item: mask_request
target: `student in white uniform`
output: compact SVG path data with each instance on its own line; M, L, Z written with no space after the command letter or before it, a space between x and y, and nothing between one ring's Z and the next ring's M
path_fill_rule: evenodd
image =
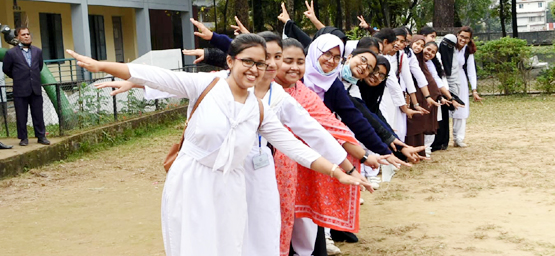
M464 143L466 127L466 120L469 115L469 95L468 84L470 84L472 91L472 95L475 101L481 102L482 99L477 92L477 82L476 67L474 58L474 54L476 51L476 46L472 40L473 32L471 28L467 26L460 28L457 34L457 44L455 48L455 52L457 56L458 62L460 84L458 97L465 103L466 107L453 111L452 115L453 121L453 133L454 145L460 147L466 147L467 143Z
M338 178L342 183L356 185L360 184L369 185L361 180L350 176L299 141L286 130L266 104L262 104L248 88L254 86L264 74L266 67L266 46L263 38L256 35L240 35L232 43L227 60L230 71L228 78L219 80L196 110L195 115L189 122L181 151L170 169L165 183L162 201L162 228L166 253L171 256L202 255L241 255L247 220L247 208L244 169L244 162L256 139L254 135L257 131L275 146L303 165ZM99 87L117 87L116 93L129 90L136 84L173 94L179 97L188 98L192 104L214 79L215 74L174 72L152 66L102 62L68 51L78 61L78 65L92 72L105 72L129 82L107 83ZM259 118L262 110L264 115L261 124Z

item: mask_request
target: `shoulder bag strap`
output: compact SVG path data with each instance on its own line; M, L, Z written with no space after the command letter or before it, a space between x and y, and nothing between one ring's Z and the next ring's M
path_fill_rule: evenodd
M184 141L184 135L188 125L189 120L191 119L194 113L203 99L208 93L216 84L219 80L221 78L217 77L204 89L204 90L199 97L195 103L191 112L191 113L187 119L185 124L184 131L181 138L179 149L181 149L182 146Z

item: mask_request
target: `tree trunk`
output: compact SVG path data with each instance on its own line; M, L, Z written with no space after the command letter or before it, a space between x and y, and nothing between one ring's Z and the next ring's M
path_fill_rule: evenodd
M226 0L225 3L224 7L223 20L223 27L222 31L225 35L225 33L227 29L228 24L227 23L227 12L229 0Z
M433 27L438 28L450 28L454 26L454 6L455 0L434 0L434 8Z
M516 8L517 10L517 5L516 0L512 0L512 8L511 6L512 12L512 22L513 34L513 38L518 38L518 34L517 17L517 13Z
M320 20L319 9L319 1L317 0L313 0L314 5L314 9L316 17L318 17ZM325 21L321 20L319 21L323 22Z
M501 25L502 33L502 37L506 37L507 35L505 25L504 5L504 0L500 0L499 3L500 3L499 10L500 14L499 14Z
M337 12L336 11L335 23L335 27L342 29L343 25L342 22L343 14L341 6L341 0L336 0Z
M385 21L385 26L387 27L391 27L391 24L389 12L389 7L387 1L388 0L379 0L382 12L383 17Z
M262 5L262 0L253 0L253 28L254 26L253 32L260 32L265 31L264 24L264 17Z
M346 31L351 29L351 9L352 9L351 5L350 0L344 0L345 4L345 29Z
M249 17L248 12L250 8L249 7L249 1L247 0L235 0L235 14L243 24L247 27L248 27L249 21Z

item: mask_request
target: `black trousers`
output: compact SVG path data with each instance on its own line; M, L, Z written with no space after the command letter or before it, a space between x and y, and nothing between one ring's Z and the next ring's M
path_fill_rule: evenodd
M326 242L325 235L325 231L323 227L319 226L318 227L318 231L315 244L315 248L312 255L315 256L327 256ZM289 256L294 256L295 252L293 247L291 243L290 249Z
M441 108L442 114L442 121L439 121L439 127L436 134L435 139L431 147L432 147L432 151L441 150L446 150L448 147L450 137L449 124L449 110L447 106L442 104Z
M45 137L45 127L43 115L43 100L42 95L36 95L32 94L27 97L14 97L14 105L16 113L16 119L18 138L21 140L28 139L27 130L28 110L30 105L32 119L35 135L37 138L41 138Z

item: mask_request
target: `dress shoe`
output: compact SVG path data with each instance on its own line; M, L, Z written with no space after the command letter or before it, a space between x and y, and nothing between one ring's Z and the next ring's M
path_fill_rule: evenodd
M39 138L38 141L38 143L45 145L50 145L50 141L45 138L47 137L42 137L44 138Z
M14 146L8 145L6 145L1 142L0 143L0 149L10 149Z
M19 144L21 146L27 146L28 144L28 139L22 139Z

